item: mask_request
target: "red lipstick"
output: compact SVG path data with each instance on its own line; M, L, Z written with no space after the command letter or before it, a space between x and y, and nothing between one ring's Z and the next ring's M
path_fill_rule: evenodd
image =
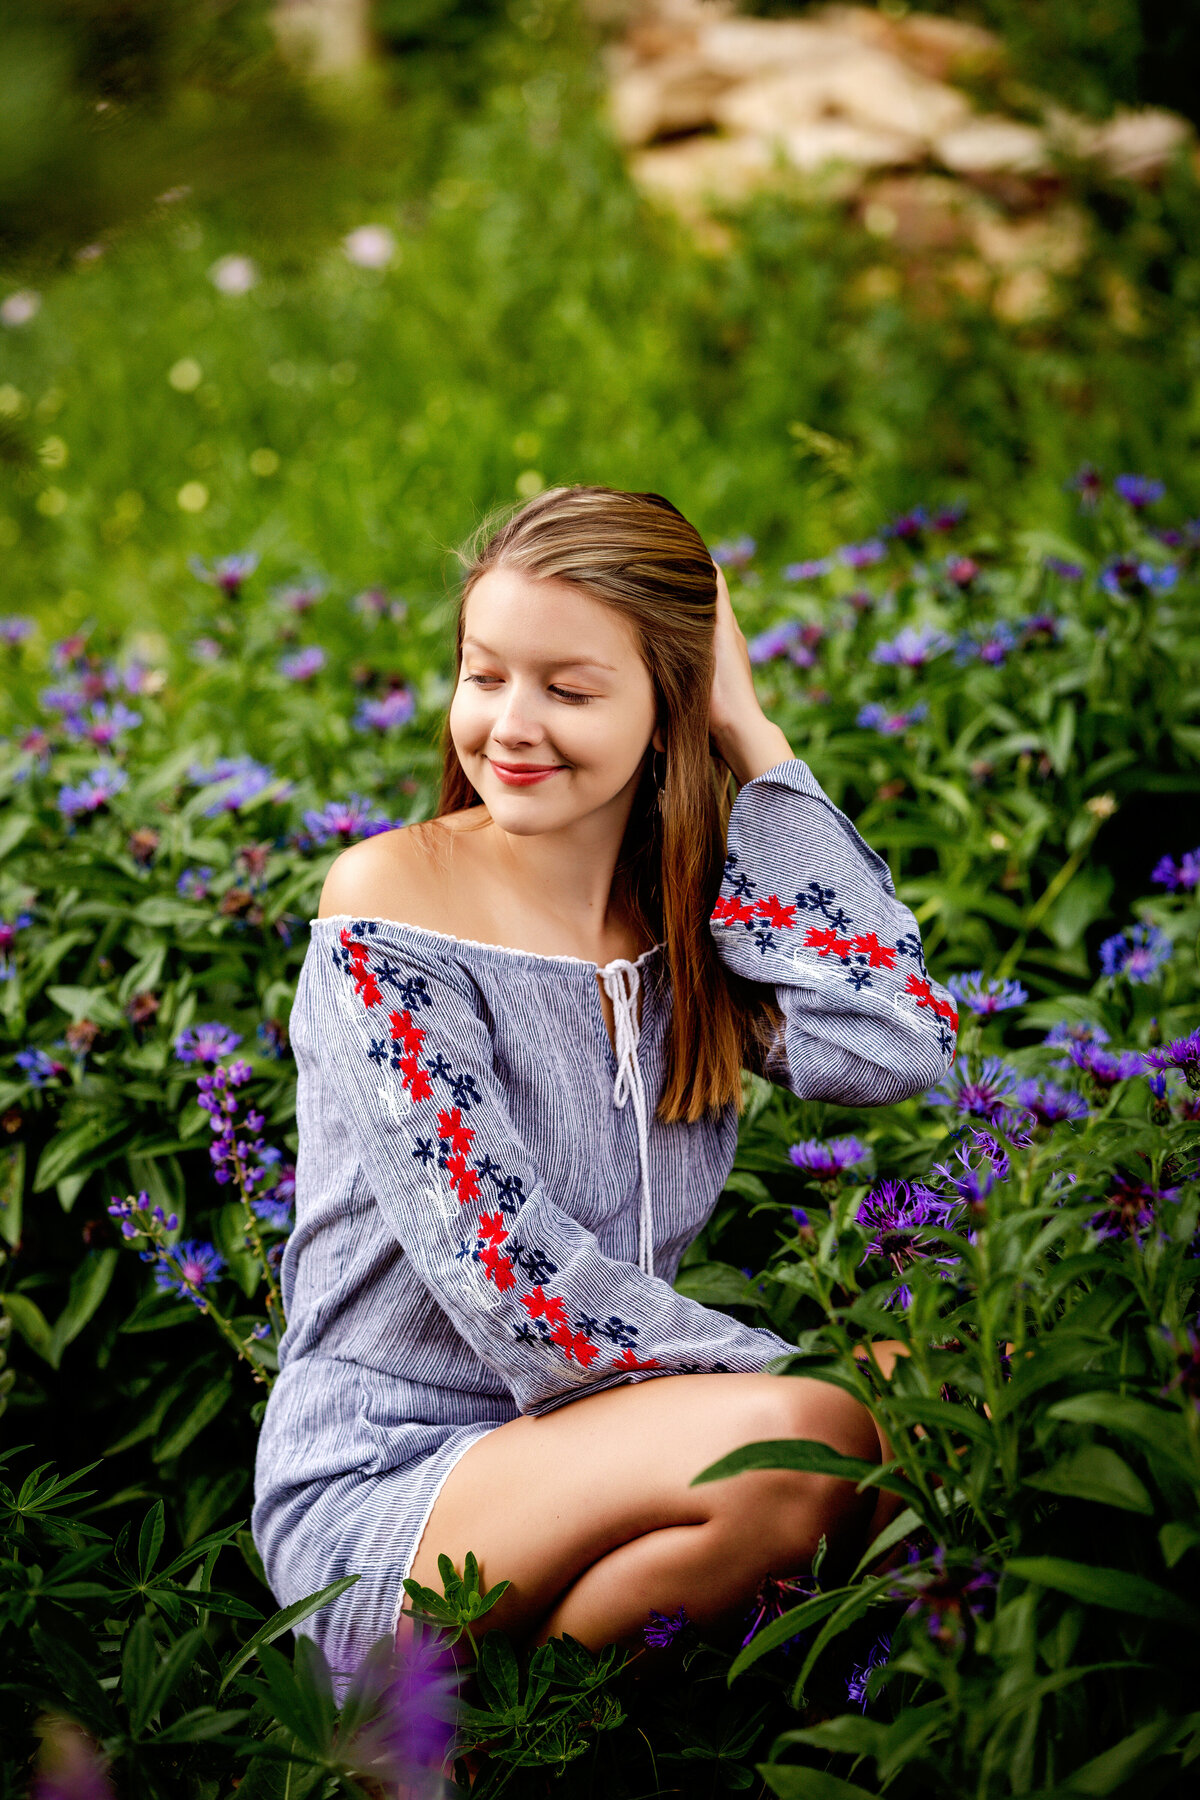
M489 758L489 764L499 779L507 785L520 786L532 786L547 779L555 773L560 772L562 765L510 764L501 763Z

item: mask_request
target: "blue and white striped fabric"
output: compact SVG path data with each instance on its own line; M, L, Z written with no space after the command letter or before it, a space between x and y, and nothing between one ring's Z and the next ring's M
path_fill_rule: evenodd
M361 1580L308 1623L335 1669L351 1671L373 1641L394 1628L414 1550L445 1474L476 1439L519 1414L541 1415L597 1389L683 1372L760 1371L791 1348L784 1340L674 1292L679 1260L710 1217L734 1158L735 1110L690 1126L655 1120L671 999L659 950L610 966L470 942L388 920L315 919L290 1022L298 1070L297 1218L281 1267L288 1326L258 1448L253 1534L282 1605L351 1572ZM729 823L727 873L711 924L721 956L740 974L773 987L785 1017L767 1072L801 1096L882 1105L926 1089L953 1058L954 1001L926 974L914 916L895 897L890 874L799 760L783 762L739 791ZM619 1055L614 1054L601 1013L597 973L615 999ZM436 1545L461 1566L471 1543Z

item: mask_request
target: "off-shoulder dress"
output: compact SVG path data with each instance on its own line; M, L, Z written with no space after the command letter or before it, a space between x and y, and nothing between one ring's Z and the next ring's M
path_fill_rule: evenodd
M283 1255L282 1282L288 1325L258 1447L253 1532L276 1597L286 1605L351 1572L361 1579L307 1624L336 1671L352 1671L372 1642L395 1628L411 1563L442 1481L471 1443L520 1414L539 1416L598 1389L679 1373L761 1371L792 1348L783 1339L675 1292L680 1259L711 1215L735 1156L735 1109L693 1125L655 1120L671 996L660 949L607 965L472 942L394 921L344 917L314 919L290 1022L298 1073L297 1220ZM733 971L772 988L785 1022L765 1072L798 1095L856 1105L889 1104L935 1083L953 1059L957 1018L953 998L927 974L914 915L897 900L889 871L798 758L780 763L739 790L729 819L727 870L711 923L720 955ZM605 1026L596 975L614 1000L616 1053Z

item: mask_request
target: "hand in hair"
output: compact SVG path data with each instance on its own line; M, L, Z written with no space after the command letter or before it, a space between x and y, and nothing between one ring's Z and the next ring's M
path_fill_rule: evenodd
M714 753L724 760L740 787L794 754L782 730L764 716L755 691L746 640L735 616L724 571L716 567L717 598L714 649L714 670L709 716L710 736Z

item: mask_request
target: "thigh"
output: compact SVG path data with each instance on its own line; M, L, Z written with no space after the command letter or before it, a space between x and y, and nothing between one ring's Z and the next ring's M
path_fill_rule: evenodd
M794 1436L817 1438L848 1454L879 1460L879 1441L869 1413L842 1390L808 1378L749 1373L660 1377L583 1396L540 1418L522 1417L498 1427L464 1453L445 1479L413 1559L411 1577L440 1592L437 1560L444 1552L460 1571L467 1551L476 1554L484 1586L505 1579L514 1583L488 1621L498 1624L548 1608L583 1571L618 1546L663 1527L696 1524L770 1504L780 1508L819 1478L774 1471L753 1471L691 1488L692 1477L730 1451L749 1442Z

